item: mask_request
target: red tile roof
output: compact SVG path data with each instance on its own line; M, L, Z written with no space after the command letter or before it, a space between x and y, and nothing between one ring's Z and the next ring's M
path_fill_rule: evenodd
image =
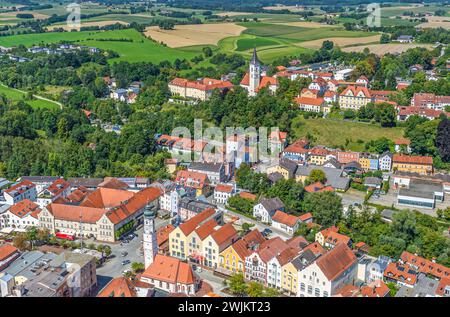
M37 186L33 183L27 180L25 180L13 186L12 186L4 191L5 192L9 194L10 193L15 190L16 191L20 194L21 194L27 191L32 188L36 187Z
M18 252L18 250L16 247L7 244L7 245L0 246L0 261L3 261L10 257L14 254Z
M393 262L389 263L384 272L384 278L388 278L405 283L410 285L414 285L416 283L417 279L417 275L413 273L409 270L408 266L400 264L401 263L399 263Z
M210 91L216 89L232 88L234 86L231 82L214 79L206 77L198 81L190 81L186 79L180 78L176 78L172 80L169 84L172 85L196 89L204 91Z
M250 252L252 252L250 248L255 245L259 245L265 241L265 239L259 231L260 230L254 229L246 235L241 239L237 241L231 246L242 260L246 257L252 253Z
M336 245L340 243L344 243L344 244L348 245L350 241L350 237L347 236L339 233L337 232L332 231L330 232L329 232L325 239L325 242L334 245Z
M384 282L380 280L377 280L361 288L361 292L362 296L367 297L385 297L390 293L390 289L389 288Z
M444 295L448 296L448 292L447 295L445 292L447 288L447 293L450 289L450 278L441 278L440 283L439 281L438 287L436 290L436 295L441 296L446 296Z
M323 98L316 98L300 97L296 97L294 100L297 104L302 105L308 105L319 106L323 104L325 102Z
M125 182L121 181L116 178L110 177L105 177L103 182L98 185L98 187L113 189L126 189L129 187Z
M328 191L334 191L333 187L324 185L320 182L315 182L317 183L314 183L304 187L305 191L309 192L310 193Z
M428 156L413 156L398 154L394 154L393 158L393 162L395 163L410 164L415 164L432 165L433 163L433 158Z
M310 250L316 255L326 254L326 250L317 242L313 242L304 248L303 251Z
M10 207L9 211L13 214L20 218L22 218L30 214L35 214L40 212L39 205L27 199L25 199L21 201Z
M405 263L406 263L414 268L417 268L418 271L423 273L432 275L439 278L450 278L450 268L444 266L440 264L435 263L422 257L413 254L405 251L401 254L400 259Z
M403 138L399 138L395 140L395 145L410 145L411 141L409 139Z
M233 191L233 186L229 185L219 184L215 187L215 191L230 193Z
M195 279L194 274L188 263L182 262L178 259L160 254L156 254L154 261L145 271L142 275L142 277L155 280L160 281L171 283L190 284L195 284Z
M309 141L302 139L296 141L287 147L285 148L283 152L290 153L297 153L304 154L308 153L308 149L305 148L309 145Z
M301 215L298 217L301 222L304 222L311 219L312 221L313 217L312 213L308 212L309 213L306 213L302 215Z
M175 228L172 224L168 224L168 225L159 228L156 233L157 235L157 243L160 248L164 243L168 241L169 237L169 235Z
M234 227L232 223L227 223L216 231L211 234L211 236L217 244L218 245L220 250L223 250L225 246L226 247L228 246L236 240L238 233Z
M119 189L105 188L99 188L87 195L80 205L81 206L96 208L111 208L116 207L129 200L136 194L134 192Z
M195 231L201 240L203 240L208 236L212 234L215 230L215 226L216 228L218 225L218 223L213 219L211 219L200 226L196 229L195 230Z
M123 277L119 277L110 281L99 293L96 297L137 297L136 291L134 289L132 283L128 278Z
M201 189L205 187L207 183L207 174L202 173L198 172L193 172L185 170L179 170L176 177L176 182L181 183L187 187L191 187L197 189Z
M291 215L288 214L279 210L277 210L273 216L272 219L272 221L278 222L286 225L290 227L294 227L297 223L299 221L298 217Z
M55 181L47 188L45 190L51 193L52 196L57 196L59 195L70 187L70 183L60 178Z
M350 95L348 94L350 91L352 96L356 96L361 93L363 94L363 97L367 98L371 98L371 94L369 90L365 87L357 86L349 86L340 94L341 96Z
M197 226L215 213L215 210L211 208L208 208L190 219L179 226L180 230L187 236L188 235L197 228Z
M316 263L328 280L332 281L339 277L344 272L357 262L357 258L347 245L341 243L336 245L333 249L326 253L317 260Z
M241 198L248 199L248 200L255 201L257 197L257 196L248 192L240 192L239 195Z
M273 258L286 249L289 248L289 245L279 237L275 237L262 243L259 250L258 249L258 253L262 261L266 263Z

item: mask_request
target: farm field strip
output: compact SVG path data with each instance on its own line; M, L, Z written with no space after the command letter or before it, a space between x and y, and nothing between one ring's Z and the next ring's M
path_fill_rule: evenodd
M25 100L26 92L13 88L8 87L0 83L0 95L3 94L8 98L12 99L14 101L20 101L22 100L30 105L34 108L42 108L55 109L62 106L59 103L40 96L34 95L36 99L30 100Z

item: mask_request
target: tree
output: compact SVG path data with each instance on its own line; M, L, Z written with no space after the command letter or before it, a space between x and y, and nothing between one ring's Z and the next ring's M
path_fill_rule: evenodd
M293 179L285 180L286 179L281 179L272 186L267 192L267 198L273 198L277 197L281 199L288 211L297 211L301 210L302 205L301 204L305 192L302 184L297 182Z
M313 182L318 182L325 183L326 181L326 174L321 170L317 169L313 169L310 174L309 177L310 181Z
M443 162L450 162L450 119L446 118L440 122L437 129L436 141L436 146Z
M208 47L204 47L202 50L205 57L211 57L213 54L213 52L211 48L207 46Z
M328 227L337 224L342 217L343 213L342 206L342 198L335 193L326 191L328 192L307 193L304 200L303 205L303 210L311 212L318 223L325 227Z
M322 42L322 46L321 49L324 50L332 50L334 46L334 45L333 41L326 40Z
M242 273L238 273L233 275L228 279L227 283L232 294L239 297L245 296L247 292L247 286L245 282L244 276Z
M255 282L251 282L248 284L247 295L250 297L260 297L264 296L264 287L262 284Z
M408 242L413 241L416 236L417 232L416 225L416 218L414 213L408 210L403 210L398 212L394 213L393 217L392 228L394 235Z
M139 274L137 273L142 273L145 269L145 268L143 263L133 262L131 266L132 269L134 273Z
M26 233L18 233L13 239L13 245L17 248L22 251L29 249L30 244L29 243Z

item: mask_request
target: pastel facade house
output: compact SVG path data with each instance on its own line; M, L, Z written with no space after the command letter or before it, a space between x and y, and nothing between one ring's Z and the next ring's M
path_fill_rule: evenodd
M220 259L219 254L224 250L238 240L238 233L234 227L232 223L228 223L223 226L217 229L207 237L202 244L203 248L203 265L212 269L219 267Z
M214 201L219 204L226 205L228 200L234 193L234 187L231 185L219 184L215 187L214 192Z
M357 267L357 258L349 248L345 244L341 243L331 250L318 258L317 260L310 265L306 267L298 273L299 287L297 293L299 297L329 297L335 295L344 285L353 283L356 279Z
M424 118L428 118L426 119L432 120L437 118L442 114L447 115L445 116L450 117L450 113L444 111L432 109L424 107L416 106L397 106L397 120L400 121L405 121L410 117L415 115Z
M309 84L308 89L313 90L317 90L319 95L319 96L323 96L327 88L327 82L323 78L319 77L315 79Z
M202 248L199 240L194 241L191 235L195 230L200 228L203 225L212 220L216 220L216 214L214 209L207 209L194 217L176 227L169 235L169 251L171 256L184 260L188 259L191 254L195 250L201 250ZM191 244L189 249L189 243ZM206 227L203 229L206 230Z
M262 198L258 204L254 206L253 211L253 216L260 220L261 222L266 223L271 223L273 215L274 215L277 210L283 211L285 208L283 202L277 197L269 199L265 198Z
M348 86L339 96L339 104L342 109L348 109L357 110L363 106L367 105L370 102L372 102L372 97L370 91L366 87L352 86Z
M433 158L428 156L414 156L408 155L394 154L393 159L393 169L397 171L419 173L419 174L428 175L433 173Z
M176 176L175 182L179 184L196 190L196 195L199 196L205 193L206 188L209 184L209 182L207 174L192 171L180 170Z
M415 93L412 98L411 101L411 106L416 107L426 108L441 111L445 111L446 106L450 106L450 96L442 96L436 95L432 93Z
M178 259L163 255L157 254L153 262L144 272L141 277L141 281L154 286L154 288L170 293L180 293L186 295L194 295L198 287L198 282L191 268L188 263L183 262Z
M27 199L33 201L35 201L37 197L36 185L31 182L27 180L25 180L12 186L4 191L3 193L6 203L10 205L14 205L22 200Z
M264 242L256 249L251 252L246 258L245 263L245 279L249 281L256 281L261 283L267 286L268 266L269 261L275 257L286 249L290 247L287 243L277 236L276 238L271 239Z
M369 82L370 82L366 76L363 75L361 76L356 80L356 84L360 86L364 86L364 87L368 88Z
M211 96L214 90L218 90L222 92L230 89L234 86L231 82L227 81L223 81L215 79L209 78L203 78L196 81L190 81L186 79L180 78L176 78L169 82L168 86L170 91L173 96L177 96L188 99L195 99L203 101L208 100Z
M389 171L392 169L393 157L392 153L391 153L387 151L387 152L382 153L379 157L379 169L383 171Z
M12 206L4 213L1 216L3 219L3 227L7 228L11 228L17 231L24 231L29 228L39 226L39 221L38 216L41 211L40 207L35 203L27 199L25 199Z
M377 155L375 155L368 153L361 153L359 157L358 162L361 166L361 168L367 171L372 170L378 170L379 168L379 159Z
M308 164L316 165L320 166L324 164L329 159L331 152L332 151L330 151L324 147L318 146L316 146L309 151Z
M300 254L290 261L284 264L281 269L281 289L288 294L298 296L297 292L299 287L298 274L302 270L307 266L314 262L320 254L316 255L310 250L303 250Z
M295 173L297 168L297 163L288 159L283 158L278 161L278 163L274 165L267 168L266 172L268 175L274 173L278 173L282 175L284 179L292 179L295 177Z
M267 272L267 285L274 288L278 289L282 289L282 282L283 266L294 259L299 254L300 250L299 248L288 247L282 251L276 256L269 260L267 264L268 271Z
M221 273L229 275L237 273L245 273L245 258L253 251L257 249L259 245L266 240L256 228L248 233L241 239L240 239L222 251L219 256L219 265L218 269Z
M299 163L306 162L309 154L308 148L309 146L309 141L308 141L304 139L301 139L296 141L292 144L286 147L282 153L282 157L295 161Z
M207 209L213 209L215 210L217 206L208 202L204 200L200 200L189 196L184 196L179 200L178 211L178 216L181 221L187 221Z

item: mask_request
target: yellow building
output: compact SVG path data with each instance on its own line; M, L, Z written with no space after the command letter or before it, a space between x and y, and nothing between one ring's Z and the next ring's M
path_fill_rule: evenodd
M269 167L268 167L266 171L267 175L277 172L281 174L286 180L294 178L296 169L297 169L297 163L287 159L281 159L276 165Z
M352 109L357 110L363 106L367 105L370 102L372 102L372 98L369 90L365 87L348 86L339 96L339 105L341 109Z
M208 222L215 213L215 210L211 209L208 209L204 211L193 217L173 230L169 235L169 254L173 257L179 258L184 260L188 258L189 254L189 243L192 243L192 239L195 235L190 236L194 231L196 229L204 223Z
M433 173L433 158L426 156L411 156L399 154L395 154L393 157L393 164L392 168L397 171L417 173L426 175Z
M202 251L203 265L211 268L215 269L219 267L220 259L220 253L233 243L238 240L238 233L234 227L232 223L227 223L219 229L215 231L205 238L202 244Z
M219 256L219 268L221 272L230 275L236 273L245 273L245 259L251 252L251 248L256 246L266 240L259 231L255 229L239 240L222 251Z
M298 272L299 268L296 259L295 259L290 262L289 262L282 266L281 284L281 288L286 292L295 295L297 295L298 283Z
M370 168L370 159L367 157L360 157L358 161L358 162L361 166L361 168L365 170L369 170Z

